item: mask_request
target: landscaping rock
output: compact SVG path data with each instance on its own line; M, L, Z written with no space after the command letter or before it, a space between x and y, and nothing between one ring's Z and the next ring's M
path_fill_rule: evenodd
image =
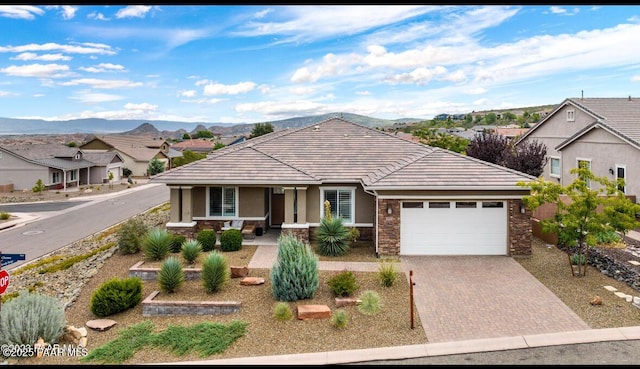
M246 266L242 267L232 266L230 267L231 271L231 278L236 278L245 277L247 276L249 272L249 268Z
M242 285L257 285L264 284L265 282L264 278L254 277L246 277L239 283Z
M299 320L320 319L325 319L331 317L331 309L326 305L297 305L297 315Z
M110 319L94 319L96 320L91 320L86 323L86 326L92 329L100 331L105 331L109 329L116 324L116 322Z
M602 298L599 296L595 296L590 302L591 305L602 305Z
M335 298L335 302L337 307L352 306L354 306L358 304L359 300L354 298Z

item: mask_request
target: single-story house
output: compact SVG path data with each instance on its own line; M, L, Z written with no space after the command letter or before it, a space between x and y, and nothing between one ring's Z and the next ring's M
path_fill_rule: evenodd
M195 139L189 139L178 142L171 145L171 148L181 152L188 150L193 152L202 153L208 153L212 151L215 144L214 140L202 138L197 138Z
M439 148L434 148L338 118L332 118L316 124L296 129L283 129L213 152L205 159L178 167L151 177L150 183L163 183L170 187L170 220L165 226L173 232L192 237L201 229L221 229L225 222L239 219L262 230L277 228L295 235L305 241L314 241L314 232L325 212L324 201L329 201L332 216L342 218L345 225L359 229L361 239L375 241L377 255L531 255L531 213L523 206L522 197L530 194L529 189L516 185L520 181L531 181L535 178L513 170Z
M122 167L131 171L131 175L135 176L144 177L148 176L148 169L149 163L152 159L156 158L163 163L165 170L171 167L171 157L182 154L176 150L170 150L170 146L167 140L154 138L146 136L132 135L123 135L116 134L112 135L102 135L96 136L78 147L85 152L103 152L114 151L118 152L124 161Z
M48 189L60 189L64 190L69 187L76 187L88 184L102 184L110 171L114 173L116 180L121 172L122 159L116 152L97 154L87 154L76 147L71 147L61 144L20 144L0 147L0 185L11 185L14 190L31 190L39 178Z

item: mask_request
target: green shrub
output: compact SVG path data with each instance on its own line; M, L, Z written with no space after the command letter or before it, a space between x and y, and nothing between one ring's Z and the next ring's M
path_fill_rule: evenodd
M292 310L290 306L287 302L280 301L276 303L274 307L273 316L276 320L281 321L290 320L293 316Z
M331 317L331 323L335 328L339 328L341 329L346 327L348 323L348 317L347 312L343 309L338 309Z
M355 242L360 237L360 233L357 227L351 227L349 230L347 238L350 242Z
M172 234L171 238L170 247L170 252L173 253L180 253L182 248L182 244L186 241L186 236L178 234Z
M273 296L280 301L294 301L313 298L319 285L318 257L313 252L309 244L301 241L289 233L285 233L278 238L278 249L277 260L270 272L270 276Z
M131 277L120 279L116 277L104 283L92 294L90 302L90 309L92 313L99 317L104 317L121 312L136 306L142 300L142 280L138 277Z
M373 315L378 313L382 310L382 306L380 297L378 293L372 290L368 290L363 292L359 298L360 302L357 306L358 311L366 315Z
M230 278L230 268L228 267L228 263L224 255L217 251L212 251L203 261L201 276L206 291L210 293L220 291L225 284Z
M214 250L217 238L215 230L205 229L198 232L196 238L200 243L202 247L202 251L207 252Z
M6 212L0 212L0 220L6 220L10 218L10 214Z
M140 251L143 237L148 233L148 227L141 219L130 219L122 224L118 230L117 234L118 236L118 247L121 253L126 254L133 254Z
M379 265L377 274L382 286L387 287L391 287L394 283L398 275L398 274L394 265L395 264L389 263L384 262Z
M57 342L61 335L66 324L64 307L60 301L53 297L36 293L30 293L27 291L21 291L18 296L3 304L0 313L0 343L11 345L33 345L40 337L47 342L52 343Z
M326 217L322 217L319 228L314 229L317 242L317 250L320 255L327 256L341 256L347 254L349 250L349 232L343 224L342 218L338 217L330 219Z
M346 297L351 295L360 287L357 282L354 273L346 270L334 276L329 279L327 283L335 296L340 297Z
M198 240L188 239L182 245L181 253L184 258L189 264L193 264L200 254L202 250L202 246Z
M597 244L599 245L603 245L614 244L620 242L622 239L619 234L615 231L613 230L612 230L604 232L600 232L595 235Z
M185 273L183 269L182 265L179 259L175 256L171 256L165 260L162 264L160 269L158 273L158 280L161 290L168 293L173 293L184 283L185 279Z
M584 265L586 262L586 255L584 254L572 254L570 257L571 264L574 265Z
M143 240L143 249L146 257L151 260L155 260L155 261L164 259L170 251L170 245L172 237L167 230L162 228L154 227L146 235Z
M242 235L240 230L236 229L228 229L223 231L220 237L220 244L221 250L226 252L231 251L237 251L241 250L242 246Z

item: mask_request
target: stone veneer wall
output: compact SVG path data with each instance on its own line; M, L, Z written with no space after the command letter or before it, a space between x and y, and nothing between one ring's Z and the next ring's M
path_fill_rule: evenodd
M173 233L182 235L188 238L195 239L199 231L205 229L212 229L217 231L221 229L224 225L225 220L196 220L197 223L195 227L167 227L167 230ZM268 229L265 220L245 220L243 225L253 225L257 228L262 228L264 233L266 233Z
M156 316L195 315L225 315L239 312L241 306L241 302L231 301L177 301L153 300L159 293L159 291L155 291L142 301L142 313L143 317Z
M157 279L157 275L161 268L149 267L143 267L144 261L140 261L132 266L129 270L129 277L138 277L142 280L149 281ZM201 278L201 268L184 268L183 270L185 274L185 280L197 280Z
M295 237L297 237L300 241L305 242L309 242L310 240L310 229L308 228L282 228L281 232L283 233L287 233L291 234Z
M400 201L393 199L379 199L377 211L378 213L378 251L379 255L399 255L400 251ZM392 214L390 216L387 212L387 206L391 206L392 210Z
M509 246L509 256L528 257L532 255L532 212L524 206L522 200L508 200L508 224ZM523 214L520 210L521 206L526 210Z

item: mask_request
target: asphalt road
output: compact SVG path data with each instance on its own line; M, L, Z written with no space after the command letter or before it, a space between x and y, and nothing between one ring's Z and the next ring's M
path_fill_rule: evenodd
M33 213L44 212L59 211L63 210L89 202L90 201L72 201L64 200L66 201L48 202L22 203L16 203L4 204L0 205L0 213L2 211L11 213L22 212Z
M69 204L51 203L49 210L39 210L40 219L27 224L10 228L0 232L0 252L7 254L25 254L26 260L7 265L4 269L11 270L23 264L91 235L99 232L135 215L168 201L169 197L169 188L163 184L153 184L144 186L132 191L107 197L103 196L92 201L68 201ZM20 211L14 208L10 212ZM35 212L31 210L24 210L28 212Z

